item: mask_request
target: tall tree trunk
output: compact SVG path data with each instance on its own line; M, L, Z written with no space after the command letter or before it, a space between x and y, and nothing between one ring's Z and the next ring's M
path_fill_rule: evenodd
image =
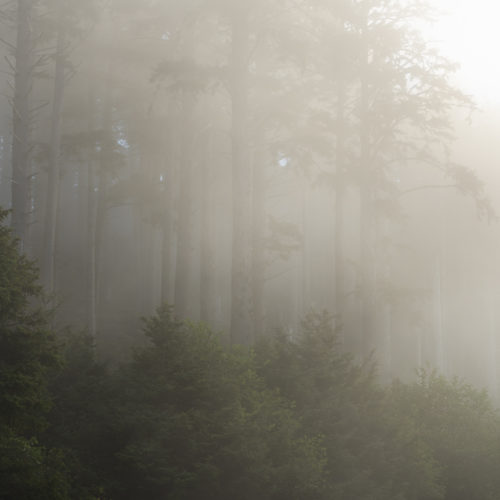
M93 145L93 149L88 161L88 177L87 184L88 188L87 201L87 327L90 335L95 337L96 333L96 225L97 221L96 180L96 176L94 156L96 145ZM94 119L95 107L95 94L91 83L89 87L88 104L88 129L89 137L95 130L95 123Z
M310 311L312 305L311 296L311 272L309 238L309 203L310 189L307 182L302 182L301 191L302 196L301 205L301 230L302 240L300 266L301 271L300 282L301 293L300 294L301 299L300 314L301 319ZM300 325L300 320L298 324Z
M252 293L253 315L253 334L254 338L264 334L265 326L264 296L265 290L265 243L266 209L265 205L266 193L264 147L264 140L259 133L255 147L253 161L253 210L252 225L253 229L252 240Z
M489 360L488 387L490 396L495 403L498 404L499 393L498 388L498 344L497 317L497 298L496 294L489 292L488 296L485 301L487 305L489 322L488 327L488 354Z
M417 369L422 369L424 366L424 337L422 328L419 326L413 326L412 329L412 334L416 341L416 350L415 348L416 356L416 365Z
M382 328L383 356L381 368L382 374L386 377L388 382L392 381L393 371L393 341L392 310L392 306L389 304L382 304Z
M62 110L64 96L65 76L65 56L64 52L65 38L65 29L61 18L58 25L57 39L54 88L51 124L48 179L46 205L42 272L46 289L51 294L55 288L56 258L57 214L59 205L60 167L60 157Z
M437 372L446 376L447 369L445 345L444 319L443 296L442 257L441 258L441 253L436 257L433 281L433 319L435 335L435 359Z
M104 233L104 227L107 211L107 199L108 177L113 161L114 146L113 141L113 101L112 76L112 68L109 67L104 94L103 106L102 129L103 136L99 160L97 197L95 213L96 217L95 222L95 230L93 255L94 268L93 272L95 277L94 284L94 294L96 322L96 330L98 327L98 323L102 306L102 297L101 293L104 289L105 273L105 269L103 265L102 244Z
M364 50L364 62L361 75L360 116L360 164L359 168L360 198L360 279L361 319L361 352L364 357L368 356L374 347L372 336L375 294L374 274L373 235L373 201L372 174L370 144L370 123L369 118L370 86L368 81L369 67L367 38L365 32L363 36Z
M164 206L165 218L161 228L162 232L162 244L161 298L161 302L170 304L174 302L174 290L173 283L174 271L175 229L175 223L177 206L176 193L176 152L174 148L176 144L176 128L173 123L169 125L167 132L166 145L165 176L164 180L165 186L164 197L163 202Z
M12 173L12 209L11 224L15 235L19 238L21 249L25 250L27 237L30 188L30 152L31 146L30 142L31 122L30 98L33 82L33 73L34 65L33 58L34 44L31 23L36 0L17 0L17 34L15 56L16 61L15 70L13 113Z
M200 283L200 319L204 322L210 325L213 320L213 298L214 293L213 284L214 262L213 235L214 231L213 224L213 195L212 174L213 152L213 143L212 132L208 131L207 137L205 143L205 153L202 161L201 203L201 215L202 219L201 226Z
M302 241L300 257L300 280L297 281L300 288L300 312L297 324L298 328L302 319L310 310L312 306L311 293L311 259L309 241L309 206L310 188L308 183L304 181L300 185L302 198L300 208L300 220Z
M232 249L231 280L231 316L230 325L231 343L248 344L252 341L251 337L252 333L250 316L252 308L251 299L251 226L250 222L251 210L251 174L249 170L247 124L248 126L248 77L249 43L248 13L242 8L236 7L233 12L232 25L231 89L232 111Z
M95 337L98 326L99 291L102 285L101 260L101 254L103 227L106 210L107 173L112 161L113 145L112 116L113 108L111 78L111 68L109 72L105 86L103 105L102 130L103 136L101 140L98 171L95 170L94 162L89 161L89 189L88 212L89 217L88 226L88 272L89 276L88 287L88 327L91 335ZM89 131L93 129L93 113L95 97L91 91L91 103L89 123Z
M177 243L175 278L175 308L179 317L184 318L189 314L189 298L191 274L192 240L192 216L193 202L192 189L193 135L192 130L194 106L194 97L186 93L183 97L182 110L182 128L179 181L180 181L178 208Z
M345 104L346 97L345 92L345 83L340 80L338 84L337 119L336 152L336 172L335 195L335 239L334 243L335 261L335 276L334 281L335 309L336 325L341 327L344 302L344 281L343 243L344 195L345 183L344 179L345 173ZM339 331L341 345L344 346L345 342L343 329Z

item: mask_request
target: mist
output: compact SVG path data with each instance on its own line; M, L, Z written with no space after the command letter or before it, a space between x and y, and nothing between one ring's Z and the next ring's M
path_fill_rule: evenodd
M12 208L13 225L27 253L38 260L45 288L58 295L60 321L88 328L100 346L129 341L140 316L152 314L161 303L174 304L178 317L199 320L226 333L231 342L247 344L279 327L294 334L303 316L311 310L330 312L339 326L344 348L362 358L373 352L385 377L412 377L417 367L430 366L447 375L461 375L497 394L496 368L497 247L491 150L485 159L477 127L485 128L485 115L474 110L474 97L462 92L454 80L455 62L436 54L431 23L424 22L428 12L422 6L309 3L275 5L189 2L146 6L131 2L59 6L34 4L32 16L40 21L21 55L9 51L16 46L16 23L3 23L2 204ZM12 68L23 56L28 73L12 80ZM22 132L11 132L15 117ZM24 84L26 95L11 92Z
M492 73L482 75L475 48L461 60L458 42L467 17L466 3L446 17L439 2L371 0L171 0L17 0L0 6L0 206L9 210L8 221L20 251L35 262L46 303L53 311L49 328L86 332L95 361L115 368L134 359L134 349L146 349L155 334L154 319L142 336L143 318L157 317L209 329L220 339L222 349L257 351L257 374L301 410L301 396L274 382L263 360L271 364L274 338L302 347L310 325L327 329L335 339L335 355L356 367L371 365L375 385L398 393L404 383L434 390L434 381L459 380L474 394L486 389L493 413L500 402L500 264L498 141L500 99L491 91ZM167 498L162 489L116 493L112 498ZM430 480L429 498L460 498ZM366 498L348 486L338 498ZM299 498L324 498L312 487ZM477 14L470 26L480 31L483 19ZM382 488L373 498L397 498ZM194 489L198 493L174 498L211 498ZM312 435L331 432L319 425Z

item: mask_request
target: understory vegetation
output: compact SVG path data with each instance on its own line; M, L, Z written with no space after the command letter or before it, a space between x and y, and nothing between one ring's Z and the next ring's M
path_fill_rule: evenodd
M414 383L397 382L382 388L376 381L375 364L370 360L360 364L341 351L328 314L311 313L303 320L301 334L292 339L283 332L260 340L252 349L227 346L225 340L203 325L178 321L170 307L164 306L144 323L145 342L117 367L108 367L96 359L92 338L83 334L50 331L50 315L38 304L43 297L34 265L20 254L8 228L0 227L0 499L197 499L286 499L423 499L483 500L499 498L498 469L500 465L500 419L485 393L459 382L421 371Z

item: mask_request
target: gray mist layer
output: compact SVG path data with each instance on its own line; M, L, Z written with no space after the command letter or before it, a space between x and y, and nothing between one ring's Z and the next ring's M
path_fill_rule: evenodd
M227 334L228 342L248 344L280 327L293 336L303 316L312 309L329 311L338 327L340 346L360 359L374 353L382 379L413 377L417 368L428 367L446 375L459 375L498 396L499 290L499 229L495 214L500 178L495 169L500 153L497 137L500 114L495 108L478 114L471 99L450 83L455 65L439 55L418 31L429 11L421 2L292 0L129 1L23 0L4 8L0 28L0 204L12 208L11 222L26 252L39 261L43 285L57 298L59 321L87 328L107 356L117 357L133 342L140 315L150 315L161 302L174 303L178 316L202 321Z

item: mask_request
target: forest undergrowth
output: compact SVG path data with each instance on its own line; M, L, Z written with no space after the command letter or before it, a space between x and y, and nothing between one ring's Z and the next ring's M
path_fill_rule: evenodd
M252 348L230 347L206 326L177 320L172 308L165 305L144 322L145 343L116 368L97 361L93 339L84 333L53 332L34 264L18 252L17 243L7 226L0 226L0 499L131 499L260 499L381 499L423 499L483 500L500 498L500 417L485 393L460 382L422 371L411 384L398 381L383 387L377 383L373 359L360 364L340 349L335 329L327 313L312 313L304 318L300 334L293 338L282 332L259 340Z

